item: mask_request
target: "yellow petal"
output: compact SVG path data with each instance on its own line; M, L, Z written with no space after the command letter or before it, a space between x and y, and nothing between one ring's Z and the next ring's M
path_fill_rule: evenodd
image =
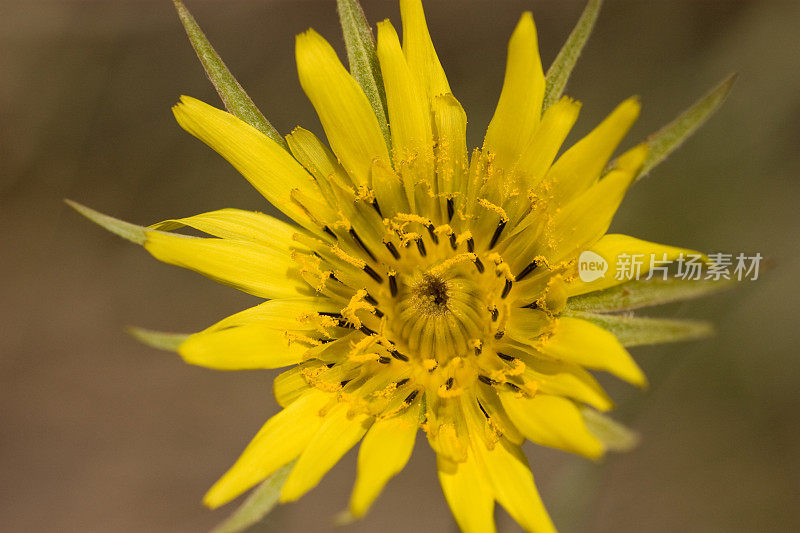
M303 394L309 390L309 384L303 375L304 371L310 368L318 368L322 363L310 360L309 364L299 365L283 372L276 377L273 383L273 393L278 404L282 407L287 407L292 403L300 398Z
M452 94L443 94L433 98L432 105L434 131L436 139L436 162L437 186L438 192L448 195L461 190L466 185L465 176L468 164L466 142L466 135L467 117L461 105ZM446 207L441 212L447 213Z
M397 34L389 20L378 23L377 53L381 68L386 93L395 168L405 181L410 179L413 183L432 177L433 161L433 146L430 116L430 108L424 91L412 74L401 48Z
M526 367L523 377L534 384L539 392L551 395L563 396L589 405L601 411L607 411L614 407L611 400L593 376L578 365L561 361L538 359L526 360Z
M202 500L207 507L215 508L228 502L272 474L275 470L297 458L323 423L318 411L329 401L328 395L312 390L271 418L267 422L256 435L233 466L214 484Z
M350 177L339 163L335 155L311 132L298 126L286 137L289 148L295 157L315 178L328 199L333 201L330 180L337 180L340 184L347 185L352 184Z
M437 454L437 467L439 480L447 502L456 521L462 533L491 533L496 531L494 520L494 496L485 474L478 466L474 452L470 452L465 461L456 463Z
M297 188L310 196L319 197L320 193L313 179L294 159L290 154L274 141L248 124L228 113L190 97L182 96L180 102L173 107L173 112L180 126L215 150L227 160L271 203L300 224L308 227L308 220L300 208L290 201L290 191Z
M296 58L300 83L317 112L331 147L353 180L358 184L369 184L369 168L373 159L379 158L389 162L388 151L378 121L368 100L357 83L342 65L332 47L315 30L309 30L296 37Z
M301 362L304 354L310 346L302 342L292 341L285 331L278 330L263 324L250 324L209 332L203 332L191 335L178 347L178 352L187 363L220 370L265 369L284 367Z
M495 155L495 163L500 169L510 170L519 157L539 124L545 85L545 80L539 55L536 30L531 13L525 12L519 22L509 42L507 63L504 84L495 114L488 128L483 147Z
M297 500L307 492L316 486L322 478L339 460L351 448L360 440L368 428L372 418L361 413L351 417L348 413L350 405L341 403L334 406L325 417L324 422L300 456L282 489L280 500L283 503Z
M518 174L524 177L526 183L529 188L538 183L545 175L578 117L581 106L580 102L564 97L547 109L528 144L523 150L517 165Z
M590 282L584 282L576 275L567 285L567 292L569 297L600 290L629 281L637 277L637 270L631 267L634 261L641 261L638 279L645 279L653 263L652 259L656 261L675 261L680 255L705 257L699 252L646 241L619 234L606 234L589 249L603 258L609 266L604 276ZM581 265L576 264L576 270Z
M637 98L630 98L622 103L590 133L565 152L555 163L545 177L545 184L556 205L563 205L590 187L598 179L619 143L638 117L641 106Z
M588 368L608 371L622 379L638 386L646 386L647 382L646 377L630 355L614 335L602 328L584 320L570 317L559 318L552 335L540 344L539 349L544 353L552 357L581 365Z
M240 239L283 248L293 247L298 248L302 247L291 237L301 229L270 216L256 212L228 208L179 219L171 219L150 226L151 229L170 231L188 226L213 236L226 239Z
M225 318L203 331L211 332L249 324L259 324L274 329L283 331L296 330L311 330L317 328L317 324L311 320L311 316L318 312L335 312L341 309L341 305L327 298L321 297L310 297L306 298L292 298L271 300L232 315Z
M450 92L450 88L430 36L425 17L421 0L401 0L400 5L403 33L403 50L410 68L420 85L427 93L430 100L438 96Z
M382 490L388 480L402 470L411 456L417 432L421 401L416 401L413 405L398 415L376 421L367 433L359 449L357 478L349 504L350 513L355 517L363 516Z
M561 397L537 393L533 398L521 397L512 392L501 391L500 398L504 408L514 424L525 437L535 443L583 455L590 458L597 458L605 451L602 443L587 430L580 409L571 401Z
M147 231L147 239L144 246L154 257L164 262L193 270L218 282L223 283L257 296L267 298L282 298L304 296L309 293L308 287L297 274L296 265L292 260L290 250L264 246L257 243L247 241L212 238L199 238L154 231Z
M526 459L520 448L501 438L491 451L475 438L474 445L478 460L490 483L496 499L506 510L526 531L540 533L555 533L555 529L535 487L534 480Z

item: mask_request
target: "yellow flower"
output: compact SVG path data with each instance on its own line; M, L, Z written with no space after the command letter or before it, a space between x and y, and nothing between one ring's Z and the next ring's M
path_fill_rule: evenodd
M440 483L459 527L466 532L494 531L493 510L496 501L527 531L554 531L520 447L525 439L594 459L633 440L629 432L603 415L613 404L587 369L606 371L641 388L647 380L620 340L627 334L631 344L697 336L707 331L705 325L645 321L591 312L633 309L660 298L627 288L624 296L644 294L641 300L620 304L619 280L611 275L584 283L577 274L577 255L588 249L611 261L621 253L653 254L671 259L692 251L605 233L627 189L652 160L648 144L637 145L612 161L615 150L640 113L637 98L625 100L585 137L557 156L579 113L581 104L550 89L540 62L533 17L525 12L511 36L503 90L481 148L466 151L466 115L453 93L433 47L419 0L401 0L403 44L389 21L379 22L375 51L379 67L372 93L343 67L332 47L312 29L296 37L296 57L300 81L319 116L331 149L299 126L282 141L257 126L185 95L173 109L178 124L226 158L290 223L256 212L225 209L139 228L76 205L93 220L146 248L156 259L187 268L267 300L190 336L137 332L148 343L175 349L188 363L224 370L290 368L275 379L274 393L283 410L267 421L232 468L208 491L203 502L211 507L221 506L290 464L279 498L283 503L301 498L352 447L361 441L349 514L362 517L384 486L409 460L417 431L422 428L437 456ZM188 237L170 231L189 226L212 237ZM606 307L591 306L597 294L604 294Z

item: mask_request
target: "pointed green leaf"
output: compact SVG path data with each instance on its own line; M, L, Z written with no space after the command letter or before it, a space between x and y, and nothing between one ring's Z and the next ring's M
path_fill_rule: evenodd
M544 101L542 111L543 112L552 104L560 99L564 91L565 86L581 52L585 45L597 19L603 0L589 0L576 25L547 72Z
M671 278L665 279L654 278L650 280L635 280L602 290L585 294L570 298L567 303L567 312L586 312L601 313L625 311L697 298L725 290L732 287L735 282L722 279L717 281L709 280L686 280L678 278Z
M178 348L189 336L189 334L161 332L135 327L129 327L125 329L129 334L142 343L154 348L173 352L177 352Z
M649 153L636 179L640 179L681 145L687 139L717 111L728 95L738 74L732 74L675 119L647 138L646 142L649 147Z
M212 530L212 533L239 533L246 530L260 521L274 508L278 501L283 486L296 461L292 461L278 470L258 486L229 518Z
M375 113L388 146L390 142L389 130L387 119L385 90L377 56L375 42L371 27L358 0L337 0L338 11L345 42L351 74L361 87L368 99Z
M285 148L286 144L284 139L274 127L262 114L232 74L210 43L203 32L181 0L173 0L180 19L192 45L210 80L214 86L228 111L260 131Z
M582 412L584 422L588 430L604 444L608 450L623 452L628 451L635 447L639 441L639 435L634 431L630 429L609 417L591 408L583 407Z
M663 319L604 314L570 312L566 315L589 321L605 329L615 335L622 345L627 347L634 346L693 340L711 336L714 332L713 326L710 322L691 320Z
M146 240L146 228L123 221L96 211L71 200L65 199L66 203L85 217L113 233L125 239L138 244L143 245Z

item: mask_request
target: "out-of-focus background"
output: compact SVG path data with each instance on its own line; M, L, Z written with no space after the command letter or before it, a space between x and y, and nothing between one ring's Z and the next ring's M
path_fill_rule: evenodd
M232 462L263 421L277 410L271 394L272 372L221 373L184 365L177 356L143 347L123 333L126 325L191 332L255 303L255 299L149 257L144 251L95 227L63 205L66 197L141 225L224 207L272 210L222 159L176 127L169 108L182 93L220 105L189 45L169 1L3 0L0 4L0 338L0 531L203 531L222 520L230 509L210 512L199 505L204 491ZM567 91L585 103L576 133L584 133L625 96L640 94L645 108L626 145L652 132L733 70L741 74L727 105L686 146L633 188L613 228L648 239L713 251L759 253L770 258L772 269L736 291L664 309L660 315L709 318L718 324L718 336L707 341L633 350L653 382L646 393L605 380L621 407L617 415L643 435L639 449L596 465L563 453L533 448L528 450L543 498L563 531L796 531L800 520L800 368L797 327L800 140L800 3L793 1L609 0ZM299 123L322 134L312 109L300 90L293 61L293 36L312 25L343 51L333 0L189 0L188 5L256 103L283 133ZM583 1L489 0L428 0L428 21L452 86L469 113L471 145L479 144L500 90L507 39L523 9L535 11L545 66L551 61L583 8ZM436 481L433 456L421 435L410 466L391 483L366 519L339 531L456 531ZM346 504L356 468L352 451L314 491L298 503L276 509L261 528L265 531L333 531L333 518ZM371 22L390 16L400 24L395 1L364 1ZM501 531L518 531L509 518L498 510Z

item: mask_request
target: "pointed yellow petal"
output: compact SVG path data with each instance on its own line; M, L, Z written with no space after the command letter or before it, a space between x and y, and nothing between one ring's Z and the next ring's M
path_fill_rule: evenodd
M533 398L519 397L514 393L503 391L499 394L504 408L514 424L527 439L541 445L552 447L583 455L590 458L598 458L605 451L602 443L587 429L579 408L571 401L561 397L537 393Z
M308 365L298 365L278 375L273 382L273 393L278 404L282 407L287 407L302 396L310 387L308 382L303 375L303 371L307 369ZM311 368L317 367L322 363L314 363Z
M337 404L325 417L323 424L300 456L282 489L280 501L283 503L297 500L317 485L322 478L363 436L372 420L368 415L360 414L350 417L348 413L350 406L346 404Z
M528 358L525 362L527 366L523 375L525 379L533 382L539 392L546 394L566 397L591 406L601 411L607 411L613 408L613 403L594 377L580 366L563 361L547 360L540 357L532 360Z
M203 332L191 335L178 347L178 352L187 363L220 370L265 369L284 367L301 362L304 354L310 347L304 343L291 341L286 332L261 324L252 324L209 332Z
M491 451L485 447L482 441L474 440L474 447L480 464L491 484L496 499L507 511L526 531L540 533L555 533L555 529L535 487L534 480L526 459L520 448L501 438Z
M404 180L411 179L413 183L431 177L433 158L433 145L429 105L424 90L413 76L401 48L397 34L390 22L386 20L378 24L377 51L385 86L395 168ZM405 168L412 165L414 175L406 175Z
M299 223L308 227L308 220L300 208L290 201L290 191L296 188L311 196L318 197L320 193L310 175L276 142L243 121L228 113L190 97L182 96L180 102L173 107L173 112L180 126L219 153L241 173L269 202Z
M495 163L500 169L510 170L522 153L523 149L528 143L540 120L545 84L545 80L539 55L536 31L531 13L525 12L519 22L509 42L507 63L504 84L495 114L488 128L483 147L495 155Z
M584 366L588 368L607 371L626 381L641 387L647 384L646 377L622 344L611 333L596 325L584 320L570 317L560 317L552 335L541 343L538 348L544 353L552 357Z
M277 469L298 457L322 424L322 419L317 413L329 400L328 395L312 390L271 418L267 422L256 435L233 466L214 484L202 500L207 507L215 508L226 503L269 476Z
M179 219L170 219L150 226L151 229L170 231L188 226L213 236L228 239L238 239L256 242L286 248L290 246L300 247L291 237L301 229L267 215L256 212L228 208Z
M296 264L292 261L289 249L278 249L264 246L253 242L213 238L199 238L160 232L147 230L147 239L144 246L154 257L164 262L193 270L216 281L264 298L284 298L308 295L309 288L296 273Z
M462 190L466 184L465 177L468 165L466 139L467 116L460 104L452 94L443 94L433 98L432 105L434 132L436 140L436 168L438 192L449 194ZM447 212L446 208L441 212Z
M296 37L296 58L300 84L315 108L332 148L351 177L358 184L368 184L370 167L373 159L379 158L389 162L388 151L377 118L367 98L358 84L342 65L330 44L312 29Z
M421 0L400 0L400 7L403 31L403 49L410 69L430 99L451 92L443 69L432 42L427 25Z
M646 241L619 234L606 234L589 249L606 260L608 269L603 277L589 282L584 282L576 275L567 285L567 292L570 297L601 290L629 281L635 278L645 279L655 261L674 261L683 254L685 256L695 255L699 257L704 257L701 253L693 250L674 247ZM640 262L642 266L638 270L632 267L632 261ZM576 269L581 267L576 264Z
M630 98L622 103L590 133L569 149L558 159L547 174L544 184L555 205L564 205L569 201L588 189L598 179L619 143L638 117L641 107L638 98Z
M341 185L352 185L350 177L339 163L335 155L312 133L298 126L286 137L290 150L295 157L315 178L326 195L332 195L330 180L338 180Z
M517 163L517 173L524 177L526 185L530 188L537 184L545 175L574 124L577 119L581 106L580 102L565 97L548 108Z
M358 474L349 505L351 515L357 518L363 516L389 480L403 469L411 456L417 432L421 402L417 401L410 407L398 415L376 421L367 433L359 449L358 462Z
M319 326L309 318L318 312L335 312L341 310L341 305L325 297L310 297L306 298L292 298L271 300L226 317L205 330L203 332L212 332L244 325L257 324L281 331L314 330Z
M439 479L444 495L454 517L462 533L492 533L496 531L494 519L494 497L485 473L478 466L474 452L470 452L466 461L457 463L437 454L437 466Z

